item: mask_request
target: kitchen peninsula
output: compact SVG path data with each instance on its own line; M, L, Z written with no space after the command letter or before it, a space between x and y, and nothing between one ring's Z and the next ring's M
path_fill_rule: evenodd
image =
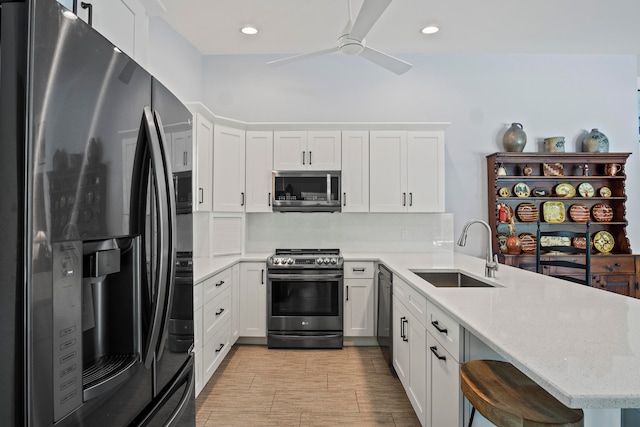
M382 263L420 294L459 323L465 332L466 340L470 337L476 338L499 358L508 360L566 405L585 409L585 426L623 426L621 408L640 408L640 371L633 368L640 364L640 301L511 267L501 265L495 279L483 278L485 260L449 251L427 253L344 253L345 261L372 261ZM417 276L411 270L462 271L477 279L489 281L494 287L472 288L437 288ZM219 259L196 259L195 276L196 283L242 261L264 261L266 254L247 254L242 256Z

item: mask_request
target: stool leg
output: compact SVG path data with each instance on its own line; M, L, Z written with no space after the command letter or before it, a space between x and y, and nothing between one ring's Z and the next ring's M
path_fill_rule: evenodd
M472 425L476 409L476 408L472 406L472 410L470 415L469 424L468 422L468 427L472 427Z

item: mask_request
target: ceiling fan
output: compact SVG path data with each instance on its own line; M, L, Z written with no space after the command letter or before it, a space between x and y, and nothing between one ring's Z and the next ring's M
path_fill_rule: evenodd
M404 73L413 68L411 64L389 55L366 46L364 38L389 5L392 0L365 0L361 8L355 21L352 24L351 15L351 2L348 0L348 21L341 35L338 37L336 46L326 49L272 61L267 63L270 65L281 65L316 56L338 52L349 55L358 55L382 67L399 75Z

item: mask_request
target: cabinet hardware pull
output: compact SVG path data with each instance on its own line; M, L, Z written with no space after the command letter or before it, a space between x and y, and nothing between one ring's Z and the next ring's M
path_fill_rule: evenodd
M219 348L215 350L216 353L220 352L224 346L224 345L222 342L219 346Z
M187 166L187 152L185 152L187 151L183 152L183 165L186 166Z
M312 153L313 152L309 151L309 165L312 165Z
M271 192L269 192L268 195L268 206L271 206Z
M222 286L225 282L223 281L225 280L222 280L214 285L217 287Z
M441 328L437 320L433 321L431 323L440 333L447 334L448 332L447 328Z
M408 342L408 337L406 336L405 327L405 322L408 326L408 321L405 316L401 317L401 336L403 340L403 341Z
M85 2L81 2L81 5L82 9L88 9L88 24L91 26L93 26L92 22L93 10L93 6L91 3Z
M438 354L436 346L431 346L430 349L433 354L440 360L446 361L446 356L442 356Z
M357 268L353 267L352 270L354 272L364 272L365 270L365 268Z
M406 192L401 193L403 194L403 204L401 205L406 206Z
M302 154L302 163L303 165L307 164L305 162L305 151L303 151Z
M244 206L245 204L245 193L243 192L241 192L241 206Z
M349 299L349 287L347 284L346 289L346 301L350 300Z
M264 284L264 275L265 271L263 268L261 271L261 284Z
M201 187L199 187L199 204L202 204L203 202L203 188Z
M220 315L225 311L224 308L222 308L217 312L216 311L215 316L219 316Z
M412 206L412 192L410 192L409 195L409 206Z
M343 195L343 206L346 206L346 192L344 192Z

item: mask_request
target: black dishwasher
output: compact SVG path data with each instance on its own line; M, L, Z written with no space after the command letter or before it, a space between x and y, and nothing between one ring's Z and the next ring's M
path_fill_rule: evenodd
M378 313L377 336L377 340L384 356L393 374L395 374L393 363L392 308L392 290L393 276L390 270L380 264L378 266Z

